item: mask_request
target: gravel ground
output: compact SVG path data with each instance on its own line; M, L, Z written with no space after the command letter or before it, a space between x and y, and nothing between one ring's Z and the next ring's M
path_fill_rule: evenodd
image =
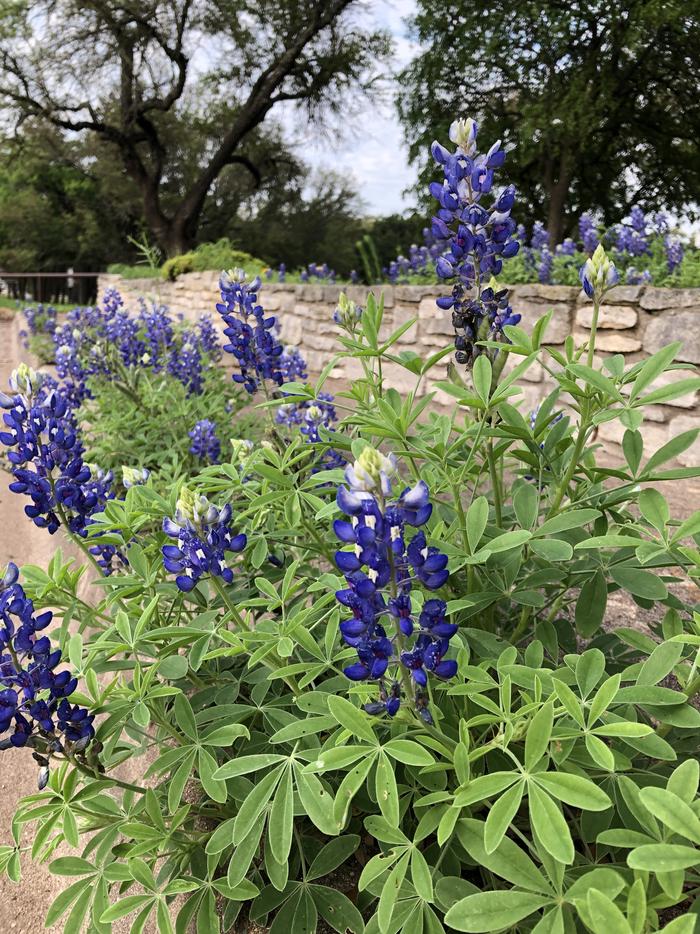
M22 883L18 886L0 877L0 932L16 932L20 934L37 934L46 930L58 934L63 930L61 924L45 929L44 920L49 905L64 887L64 880L49 873L46 866L36 864L26 857L22 862ZM6 475L0 473L0 568L10 559L19 564L33 563L45 567L59 541L58 536L53 539L43 530L37 528L25 517L21 498L8 492ZM0 753L0 843L11 843L10 825L19 797L36 792L36 768L27 750L8 750ZM685 480L663 485L663 492L670 502L672 515L684 518L700 506L700 480ZM614 626L634 626L645 627L651 616L623 594L612 596L608 608L609 623ZM10 373L21 358L12 321L0 319L0 388L5 388ZM129 931L130 918L113 926L114 934ZM137 781L138 775L123 775ZM65 543L60 543L66 552Z

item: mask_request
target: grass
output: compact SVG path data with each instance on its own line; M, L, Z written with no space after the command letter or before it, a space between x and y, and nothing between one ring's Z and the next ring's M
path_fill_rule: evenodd
M35 299L25 299L23 300L10 298L6 296L0 296L0 307L13 309L19 311L28 306L34 306L39 304ZM74 302L66 303L47 301L41 304L50 305L58 310L69 310L75 307L78 303Z

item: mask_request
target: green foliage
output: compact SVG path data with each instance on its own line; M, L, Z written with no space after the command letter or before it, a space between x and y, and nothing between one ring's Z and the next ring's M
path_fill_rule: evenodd
M251 255L240 250L234 249L228 238L222 238L215 243L206 243L199 246L193 251L170 258L162 265L161 274L163 278L173 280L183 273L227 269L235 267L243 268L249 274L254 276L261 272L264 265L263 261L256 259Z
M315 399L339 356L357 358L364 372L341 397L350 412L340 431L317 446L340 448L353 458L368 444L398 454L403 485L425 479L435 506L425 532L449 557L450 578L442 592L456 635L457 677L430 681L430 724L404 702L394 718L366 714L363 705L377 696L375 683L350 683L341 671L356 654L337 634L344 613L334 594L344 583L333 562L340 469L313 474L309 444L278 427L271 416L282 397L258 402L256 424L267 422L265 440L234 462L206 468L187 485L220 504L232 503L235 528L249 537L230 585L206 576L189 594L180 592L161 564L162 520L174 514L178 485L158 479L109 502L90 530L93 538L128 546L129 567L99 582L88 600L77 594L82 572L57 553L48 569L24 567L23 580L37 607L56 608L63 645L82 681L75 700L101 715L88 766L55 758L47 788L21 801L11 844L0 855L10 879L18 879L20 853L28 848L67 884L50 909L48 923L99 930L135 911L135 929L228 931L240 913L274 933L308 934L323 921L336 931L374 934L502 931L693 934L700 877L700 800L698 793L700 618L677 585L700 577L700 513L680 522L671 517L662 483L699 475L696 469L668 467L670 461L695 441L698 431L688 431L651 455L639 430L647 408L698 389L697 375L654 389L658 377L672 369L679 343L626 367L620 356L592 369L585 347L546 345L547 316L530 333L508 326L509 343L493 347L518 362L501 380L484 354L466 382L458 376L439 385L455 399L450 415L432 412L432 395L415 391L450 346L424 360L398 342L411 321L384 337L382 303L371 299L340 339L338 353L314 385L289 384L286 399ZM517 379L539 360L554 373L558 386L543 402L532 424L520 405ZM655 614L645 631L603 624L607 596L620 591ZM596 462L595 426L613 418L624 425L625 465L605 468ZM119 764L144 758L145 779L134 786L117 777ZM415 388L402 395L384 384L388 367L399 368ZM113 396L91 414L94 440L116 404ZM161 459L174 441L163 432L153 446Z
M87 460L113 472L119 479L122 466L146 468L154 475L154 482L165 488L197 471L199 463L189 450L191 443L188 433L199 420L208 419L215 422L224 459L231 455L231 440L253 433L253 419L242 417L239 413L245 401L232 383L228 374L219 366L212 365L204 371L202 393L189 393L180 381L166 372L154 373L141 369L138 380L126 384L119 380L94 378L90 381L91 397L81 406L80 417L85 427L83 435Z

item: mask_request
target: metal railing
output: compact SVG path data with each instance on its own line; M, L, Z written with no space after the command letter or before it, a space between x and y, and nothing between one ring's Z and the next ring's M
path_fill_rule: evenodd
M12 299L45 304L60 303L80 305L90 305L96 301L98 272L75 272L69 269L65 272L0 272L0 289L4 295Z

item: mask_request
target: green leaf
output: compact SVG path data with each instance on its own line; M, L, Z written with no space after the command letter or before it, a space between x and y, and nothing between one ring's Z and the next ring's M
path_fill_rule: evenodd
M530 771L546 753L552 733L553 723L553 703L547 703L537 712L528 725L525 742L525 770Z
M517 488L513 498L513 506L519 525L525 529L532 529L536 521L538 513L539 499L535 486L530 483L524 483Z
M495 892L483 892L467 896L451 907L445 917L445 923L456 931L480 933L500 931L504 929L512 929L521 921L549 903L548 898L530 893L503 890Z
M97 867L88 861L79 857L73 857L72 856L58 858L52 861L49 866L49 870L52 874L70 876L78 876L88 874L93 874L98 871Z
M307 881L311 881L331 873L350 858L357 849L360 842L360 836L353 834L347 834L331 840L321 849L312 862L306 874Z
M239 808L234 827L234 844L239 845L248 835L252 829L253 825L257 822L271 797L281 776L281 769L279 768L264 776L262 780L253 787Z
M485 800L498 794L515 783L519 776L517 772L500 771L477 777L461 787L455 794L455 806L464 807Z
M491 391L492 375L492 369L490 360L486 354L480 354L475 361L472 370L472 377L474 388L483 402L488 403Z
M45 926L49 927L54 925L87 888L92 888L92 880L80 880L74 883L60 893L54 900L49 908L45 921Z
M501 795L490 810L484 826L484 847L487 853L493 853L502 841L520 805L524 791L524 782L520 781Z
M671 344L663 348L647 359L639 370L631 388L630 399L634 400L644 388L652 383L666 368L672 361L682 346L682 342L678 341Z
M215 729L210 732L201 738L202 744L220 747L227 747L233 745L235 739L242 737L251 738L247 728L241 724L233 723Z
M466 529L468 542L472 553L476 552L477 548L485 530L488 519L489 511L489 505L485 496L480 496L472 502L467 511L466 516Z
M575 669L575 674L577 683L581 692L581 696L585 699L597 685L605 671L605 657L599 649L593 648L586 651L578 657Z
M521 547L532 537L532 533L526 530L515 530L500 534L493 539L487 542L484 547L485 551L494 554L508 551L514 548Z
M286 757L279 754L259 754L257 755L242 756L225 763L217 769L213 777L218 780L228 779L254 772L282 762Z
M484 845L485 826L483 822L470 818L460 820L457 825L457 834L460 842L475 862L516 886L542 894L552 893L551 887L531 858L509 837L504 837L496 849L491 853L487 852Z
M392 764L388 757L382 752L377 759L375 778L375 783L377 802L382 814L392 826L399 827L399 804L397 784Z
M429 766L434 764L434 758L424 747L413 741L401 739L393 739L386 743L383 747L384 752L400 762L413 766Z
M613 580L621 587L636 596L652 600L664 600L667 596L667 590L665 584L655 575L647 571L637 568L621 565L610 568L610 574Z
M340 696L329 696L328 701L329 711L338 723L354 735L366 741L375 745L377 741L369 719L368 715L361 711L345 698Z
M659 532L663 534L670 517L670 513L668 505L664 497L656 489L650 488L645 488L640 493L638 499L638 505L643 517Z
M433 901L433 887L431 870L424 855L418 848L414 848L411 855L411 878L416 892L420 898L427 902Z
M642 705L649 704L657 706L675 706L682 702L686 699L684 693L667 688L649 685L637 685L620 688L615 699L616 703L629 703Z
M278 863L283 863L287 861L291 847L293 831L293 819L294 813L291 771L288 766L283 773L273 800L268 822L268 834L273 856Z
M352 770L347 773L337 790L334 805L334 816L337 824L336 833L344 826L352 799L364 783L375 760L375 755L368 755L355 765Z
M611 772L615 770L615 758L611 749L598 737L591 733L587 733L585 737L585 746L594 761L602 768Z
M178 681L185 676L188 670L188 661L186 657L179 655L170 655L160 661L158 668L159 675L168 680Z
M529 807L531 824L546 851L556 860L567 865L573 863L574 857L574 848L569 827L560 809L552 799L532 781L529 785Z
M621 675L617 674L606 679L600 687L591 701L588 716L588 727L592 726L596 721L607 709L614 699L618 692L621 679Z
M587 904L590 919L595 934L632 934L632 931L626 919L614 902L601 892L591 888L588 893Z
M679 660L683 652L683 647L681 643L665 642L658 645L642 665L636 681L637 685L656 685L670 673Z
M316 775L309 773L304 773L295 762L295 783L303 807L307 815L314 825L323 833L327 835L332 835L338 832L338 827L334 812L334 803L333 798Z
M573 549L572 545L565 541L554 539L533 539L529 544L530 550L539 557L552 562L569 560L573 554Z
M400 858L392 869L383 885L377 911L377 919L379 928L382 934L388 930L400 890L408 868L409 854L407 853Z
M175 699L173 707L177 725L188 738L193 741L197 741L197 727L195 718L189 701L184 694L179 694Z
M562 513L547 520L538 528L533 533L538 537L555 534L572 529L579 528L592 522L601 514L597 509L579 509Z
M154 897L151 895L131 895L123 898L112 905L102 914L99 920L104 924L109 924L133 912L147 903L154 904Z
M692 429L673 438L652 455L643 468L640 479L652 479L655 468L668 461L677 457L691 446L697 438L698 434L698 429Z
M578 775L562 772L541 772L533 775L531 779L556 798L568 804L583 810L596 811L606 810L612 803L608 795L597 785L591 780Z
M579 597L576 604L575 615L576 630L584 637L590 637L600 628L606 611L608 591L604 574L599 569L595 575L583 584Z
M178 809L185 786L193 771L196 752L196 749L192 749L185 757L172 778L168 790L168 805L169 811L172 815Z
M325 886L313 885L309 887L311 895L322 918L335 930L341 934L345 934L349 931L353 934L364 934L364 924L362 916L353 903L342 893Z
M680 797L667 789L650 786L640 790L640 797L643 804L654 816L675 833L700 845L700 821L690 806Z
M681 845L669 844L648 844L636 848L628 854L627 861L630 868L654 873L669 872L687 869L700 864L700 850Z

